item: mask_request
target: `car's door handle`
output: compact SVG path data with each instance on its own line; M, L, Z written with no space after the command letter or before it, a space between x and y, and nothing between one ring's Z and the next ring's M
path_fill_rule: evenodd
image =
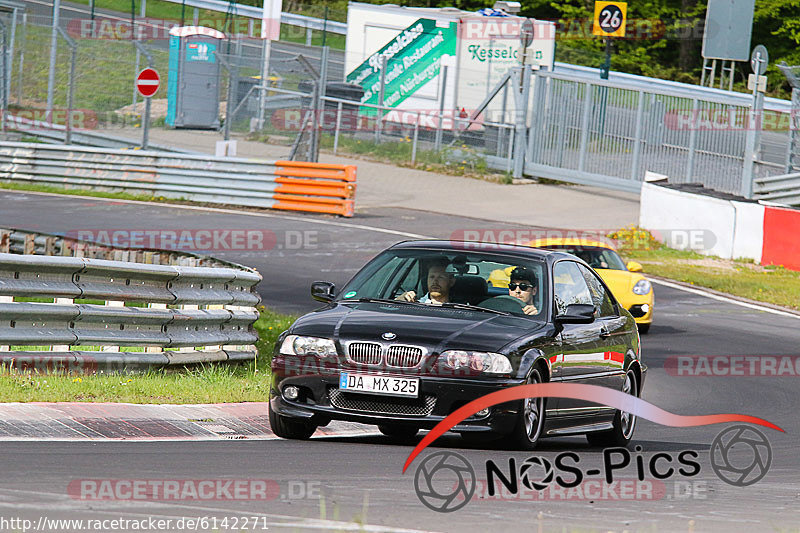
M602 326L600 330L599 336L602 338L607 338L611 336L611 334L606 326Z

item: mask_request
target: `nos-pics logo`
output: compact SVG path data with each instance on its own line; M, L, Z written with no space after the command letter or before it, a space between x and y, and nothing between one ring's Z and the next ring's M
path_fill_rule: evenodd
M420 501L427 507L438 512L448 513L459 510L468 504L475 494L478 481L474 468L464 456L451 451L438 451L426 457L417 468L414 479L415 490ZM761 480L768 473L772 459L772 451L767 437L761 432L748 425L737 425L725 429L716 436L709 451L709 457L712 469L719 479L728 484L739 487L749 486ZM553 464L546 458L534 456L527 459L519 465L519 472L507 474L519 479L522 485L530 490L543 491L559 478ZM606 455L621 454L622 448L604 450L604 470L618 470L633 463L628 456L626 461L612 464ZM669 477L677 470L670 468L668 475L653 466L659 458L663 464L667 454L657 453L650 459L650 474L660 480ZM701 467L696 461L683 459L683 466L697 466L691 474L681 470L685 475L697 475ZM574 476L577 468L577 454L566 452L576 462L566 470ZM583 479L585 475L601 475L601 469L589 469L584 473L581 469L579 478ZM487 463L487 478L493 478L488 473L496 465L490 459ZM697 457L696 452L684 452ZM645 475L640 471L639 480ZM604 476L609 479L610 471Z

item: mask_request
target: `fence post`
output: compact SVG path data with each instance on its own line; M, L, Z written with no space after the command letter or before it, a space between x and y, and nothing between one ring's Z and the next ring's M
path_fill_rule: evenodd
M687 182L691 182L693 174L696 148L697 129L698 119L698 113L699 103L697 98L692 98L692 114L691 125L686 172L686 178Z
M515 153L514 158L514 167L513 178L522 178L526 148L526 138L531 71L529 65L523 65L519 71L520 79L521 93L518 99L518 104L516 112L516 130L513 139L516 144L514 148Z
M741 195L749 199L753 197L753 184L755 169L755 165L758 155L760 140L760 131L762 126L763 100L764 96L756 87L753 91L753 98L749 115L749 127L747 131L746 145L743 166Z
M580 143L578 170L583 171L585 167L585 163L588 140L592 100L593 90L593 86L590 82L586 82L585 87L585 91L583 113L581 122Z
M333 147L333 153L335 156L337 152L341 123L341 117L343 106L341 101L337 105L336 123L335 127Z
M7 34L5 22L0 21L0 30L2 33L2 59L0 67L2 68L2 88L0 88L0 115L0 130L5 134L6 117L8 106L7 78L9 73L9 69L7 69Z
M54 0L52 15L52 26L50 44L50 55L48 71L48 85L46 107L46 113L52 117L55 83L55 70L57 58L57 40L59 23L60 5L60 0Z
M442 79L439 102L439 119L435 139L435 150L438 151L441 149L443 132L443 115L445 104L446 91L448 70L448 66L445 66L440 70Z
M414 163L416 162L416 158L418 143L419 124L421 119L421 113L417 111L417 115L414 127L413 140L412 147L411 162Z
M640 90L638 94L638 102L635 126L635 134L631 178L638 181L638 172L641 154L642 135L643 123L644 99L645 99L644 92Z
M77 43L59 26L58 31L64 39L70 48L70 66L68 82L67 103L67 114L65 128L65 144L71 144L72 138L72 129L73 119L72 114L74 102L75 78L75 69L77 57Z
M381 141L382 125L382 117L385 92L386 77L388 66L388 59L386 56L382 56L381 72L380 77L380 85L378 99L378 107L376 111L376 117L377 119L375 133L375 141L378 145Z
M25 48L27 37L27 13L22 13L22 25L20 43L20 53L19 68L17 94L17 104L21 106L23 94L22 90L24 79L24 62Z

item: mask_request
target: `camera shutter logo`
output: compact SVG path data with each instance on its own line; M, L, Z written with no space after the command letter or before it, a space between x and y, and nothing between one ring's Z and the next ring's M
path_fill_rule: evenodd
M761 432L750 426L744 425L737 425L728 428L719 433L713 442L710 451L711 466L717 476L723 481L731 485L742 487L751 485L762 479L770 469L772 457L772 451L767 437Z
M554 477L554 472L551 462L544 458L537 456L527 458L520 468L520 478L524 486L532 490L540 491L545 489L552 481ZM535 481L536 477L533 472L536 469L544 470L544 474Z
M453 452L441 451L429 455L419 466L416 471L414 480L416 493L421 502L427 507L435 511L444 513L456 511L469 503L475 492L476 486L476 476L472 465L462 456Z

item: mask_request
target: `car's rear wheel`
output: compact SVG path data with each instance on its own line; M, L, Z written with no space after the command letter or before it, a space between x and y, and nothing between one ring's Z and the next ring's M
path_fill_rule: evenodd
M651 324L649 323L645 323L647 324L639 324L637 325L639 333L642 334L647 334L649 331Z
M511 443L517 448L523 450L533 450L537 445L541 436L544 423L545 405L545 398L541 397L523 399L516 426L510 436ZM542 383L543 379L540 370L533 369L527 380L526 384L535 384Z
M635 429L636 417L634 414L617 410L614 417L613 426L612 430L585 434L590 445L595 446L627 446L631 441ZM633 370L629 370L626 375L622 390L624 393L638 396L639 391L636 375Z
M385 435L392 438L406 440L414 438L419 431L419 428L411 426L399 425L378 425L379 431Z
M275 413L270 404L269 411L269 420L271 429L276 436L286 439L301 440L308 440L318 427L313 423L302 420L295 420Z

